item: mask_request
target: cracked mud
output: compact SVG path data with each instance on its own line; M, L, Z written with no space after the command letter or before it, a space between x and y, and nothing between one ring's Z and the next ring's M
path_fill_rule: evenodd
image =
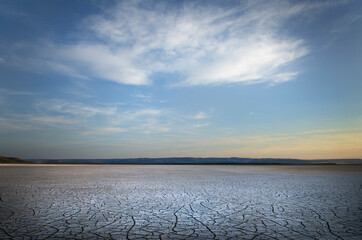
M281 166L155 166L107 165L109 166L0 166L0 239L183 239L362 239L362 180L361 169L354 173L334 171L337 166L321 167L321 171L297 170Z

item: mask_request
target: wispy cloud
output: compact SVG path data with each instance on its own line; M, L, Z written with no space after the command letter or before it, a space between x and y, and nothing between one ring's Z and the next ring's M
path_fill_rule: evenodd
M69 114L79 117L89 117L97 115L113 115L117 112L117 108L115 107L96 107L80 103L69 102L55 99L56 100L52 100L42 101L37 104L37 107L39 111L45 110L48 112L54 112L58 113Z
M208 117L204 112L200 112L192 116L174 111L176 110L151 107L133 106L113 104L70 102L63 99L45 99L37 101L31 108L32 113L18 113L6 112L0 120L0 128L6 130L6 132L31 130L36 132L44 130L51 131L57 131L61 129L65 132L71 134L99 136L112 136L117 135L121 136L126 133L131 134L136 138L145 134L149 135L154 134L172 133L174 135L181 135L188 131L192 131L195 135L198 128L205 127L210 124L200 121Z
M0 118L0 128L4 132L17 132L30 131L35 132L43 130L48 130L50 129L55 131L62 130L62 131L77 130L83 122L77 119L72 119L62 116L54 116L46 114L11 114L4 117L5 118Z
M334 28L333 30L332 28L332 32L335 33L345 32L351 29L351 25L352 26L357 23L357 22L362 20L362 14L352 13L348 13L342 18L338 20Z
M160 122L160 119L152 118L148 118L147 120L140 124L133 127L132 129L135 130L140 131L143 133L149 134L154 133L161 133L170 132L172 128L169 123L164 123Z
M210 122L205 122L207 123L196 124L192 125L192 129L196 128L200 128L205 127L210 125Z
M87 23L98 37L113 45L125 45L127 48L117 48L114 52L118 51L128 58L128 64L143 72L143 81L129 79L131 84L147 83L147 77L150 73L162 71L167 72L175 72L185 77L181 84L192 85L200 85L239 82L286 81L296 77L296 72L289 72L281 69L309 52L301 39L296 39L278 34L279 29L287 19L305 10L304 6L292 6L286 3L261 5L255 4L237 5L230 8L223 8L219 6L203 4L187 3L181 8L166 13L162 10L170 6L160 5L152 9L143 7L138 3L129 1L118 5L115 9L101 16L93 16L88 19ZM131 68L126 67L123 71ZM103 53L109 51L104 49Z
M31 95L35 94L33 92L25 91L18 91L9 89L1 88L0 89L0 94L3 95Z
M210 117L204 112L201 111L196 114L192 116L191 117L191 118L196 119L205 119Z
M74 45L50 46L49 52L54 56L62 61L62 66L68 66L67 64L73 66L77 66L73 69L81 76L86 76L92 78L100 78L120 83L129 84L140 85L148 83L147 74L145 71L140 68L136 67L133 61L133 54L128 52L128 50L121 48L111 48L106 45L86 43L81 43ZM65 67L65 71L72 72ZM56 59L52 59L52 61L56 61ZM62 69L58 70L62 72Z
M52 42L48 41L28 59L16 60L31 62L30 66L40 65L54 71L78 78L102 79L124 84L141 85L152 84L152 74L162 72L176 74L178 81L170 81L170 85L201 85L235 83L241 82L248 83L257 83L264 82L279 83L295 79L301 70L292 65L298 60L309 52L307 45L303 39L288 34L283 27L290 18L318 9L324 8L331 4L325 3L291 3L287 1L249 2L225 6L213 3L186 2L177 7L170 5L165 2L159 2L151 7L146 3L135 1L124 1L98 15L88 16L83 22L79 40L69 44Z
M122 114L124 118L122 119L129 120L134 120L141 117L144 118L158 116L162 113L163 110L159 109L151 108L146 108L142 109L129 111L126 111Z
M81 134L86 135L104 135L117 134L127 132L127 129L118 127L101 127L99 128L91 128L93 129L83 131Z

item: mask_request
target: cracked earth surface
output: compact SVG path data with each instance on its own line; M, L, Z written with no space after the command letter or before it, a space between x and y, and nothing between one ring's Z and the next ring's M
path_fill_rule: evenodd
M353 174L335 171L294 171L284 167L252 166L138 166L125 165L109 166L0 166L0 239L185 239L362 239L362 178L361 171Z

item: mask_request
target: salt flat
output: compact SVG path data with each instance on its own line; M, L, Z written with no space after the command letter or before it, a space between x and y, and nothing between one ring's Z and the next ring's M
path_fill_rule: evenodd
M0 170L0 239L61 239L65 238L80 239L242 239L362 239L362 166L250 166L148 165L1 165Z

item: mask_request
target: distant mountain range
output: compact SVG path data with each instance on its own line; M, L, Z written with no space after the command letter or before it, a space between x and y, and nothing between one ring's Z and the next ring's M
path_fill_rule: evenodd
M310 160L293 159L279 158L239 158L235 157L225 158L212 158L214 157L206 158L180 157L158 158L131 158L109 159L29 159L25 160L13 157L5 157L0 155L0 164L3 163L11 164L16 163L22 164L31 163L39 163L62 164L329 164L327 165L336 164L362 164L362 159L332 159Z
M227 158L204 158L182 157L172 157L170 158L135 158L113 159L29 159L28 161L39 163L51 163L82 164L362 164L362 159L334 159L312 160L289 159L267 158L239 158L235 157Z
M1 163L6 164L21 164L28 163L32 163L34 162L23 160L18 158L12 157L5 157L0 155L0 165Z

